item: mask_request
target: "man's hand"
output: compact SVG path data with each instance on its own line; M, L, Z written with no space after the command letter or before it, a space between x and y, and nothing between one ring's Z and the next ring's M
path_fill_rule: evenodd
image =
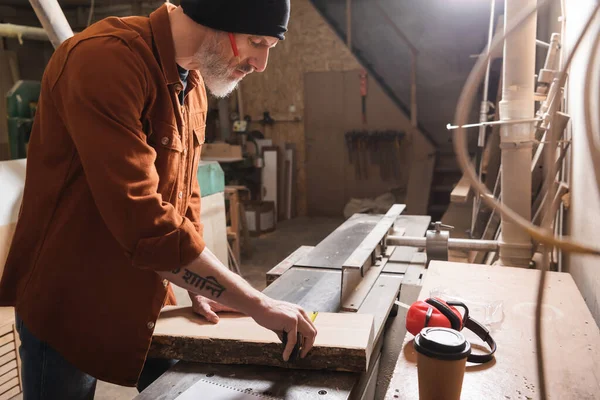
M195 294L192 292L188 292L189 296L192 301L192 308L194 312L202 316L207 320L212 323L218 323L219 319L218 312L240 312L235 309L221 304L213 300L207 298L203 296Z
M260 306L249 315L260 325L277 333L281 337L282 332L287 332L288 341L283 353L283 360L287 362L297 342L297 333L300 333L303 341L300 357L303 359L313 346L317 333L315 326L305 311L298 305L282 301L275 300L265 296L261 299Z

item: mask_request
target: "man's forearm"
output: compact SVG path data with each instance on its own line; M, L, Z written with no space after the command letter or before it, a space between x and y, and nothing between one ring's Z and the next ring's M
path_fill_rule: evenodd
M288 339L283 354L283 360L287 362L297 342L298 336L303 338L301 355L303 359L313 346L317 332L315 327L305 311L298 305L283 301L272 299L253 288L241 277L232 272L221 263L210 250L205 247L201 255L185 267L177 268L170 272L159 272L162 277L187 290L201 295L237 310L250 316L260 325L278 334L288 332Z
M217 301L222 304L235 308L244 313L249 314L260 305L263 295L253 287L240 276L232 272L223 265L209 249L205 248L199 257L186 266L165 272L159 272L162 277L187 290Z

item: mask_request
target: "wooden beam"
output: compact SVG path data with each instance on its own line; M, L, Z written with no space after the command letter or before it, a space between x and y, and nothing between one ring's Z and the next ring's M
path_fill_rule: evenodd
M470 183L467 177L463 176L454 188L451 193L451 202L456 203L466 203L467 200L471 191Z
M343 313L319 313L315 321L318 332L314 347L306 358L287 363L282 360L283 345L275 333L260 326L250 317L238 314L222 314L217 324L212 324L194 313L190 307L167 306L162 312L157 322L149 356L199 362L223 364L251 364L303 369L321 369L341 371L364 372L368 368L373 342L373 316L369 314Z

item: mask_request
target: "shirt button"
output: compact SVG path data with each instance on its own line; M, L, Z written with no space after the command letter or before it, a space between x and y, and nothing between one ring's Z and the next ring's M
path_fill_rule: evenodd
M181 190L178 194L178 198L181 199L183 197L183 193Z
M164 145L167 145L169 143L169 139L168 137L164 137L161 139L161 143Z
M177 91L181 91L183 88L181 84L180 83L176 83L174 86L175 90Z
M181 110L182 114L185 114L185 107L182 107Z
M169 282L168 280L164 279L163 282L164 287L167 287Z
M153 322L148 322L147 324L147 328L149 329L153 329L155 325L155 323Z
M184 156L187 155L187 148L184 148L183 151Z

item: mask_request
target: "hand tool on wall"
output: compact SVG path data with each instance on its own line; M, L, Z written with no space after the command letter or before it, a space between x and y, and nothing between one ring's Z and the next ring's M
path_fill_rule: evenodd
M367 75L368 77L366 70L363 69L360 74L360 88L361 98L362 116L362 120L363 124L366 124L367 120L366 113L366 107L367 85Z

